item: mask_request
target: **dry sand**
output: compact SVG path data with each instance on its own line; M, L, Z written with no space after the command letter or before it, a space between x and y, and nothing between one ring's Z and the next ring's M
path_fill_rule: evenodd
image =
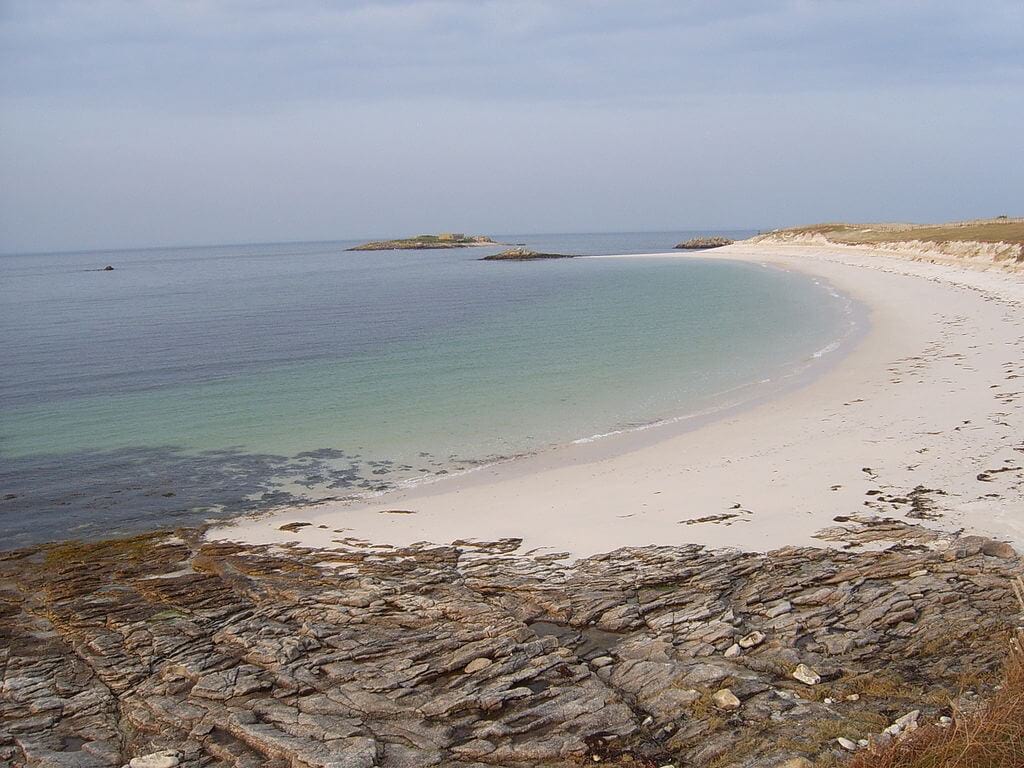
M331 548L366 541L377 545L523 538L522 549L584 556L630 545L697 543L764 551L787 545L823 544L816 534L852 514L916 520L933 527L970 530L1024 547L1024 280L1022 276L901 260L841 246L739 244L699 256L758 261L819 276L868 307L871 327L861 343L830 370L806 386L698 426L684 422L557 449L363 501L293 509L212 529L210 538ZM284 532L279 526L299 521L312 525ZM639 258L693 258L675 252Z

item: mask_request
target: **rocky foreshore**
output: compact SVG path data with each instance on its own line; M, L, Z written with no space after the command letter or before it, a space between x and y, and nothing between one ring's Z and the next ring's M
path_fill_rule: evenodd
M857 547L891 543L883 553L797 547L759 554L684 546L624 549L567 564L562 558L518 554L519 540L396 549L346 542L331 552L204 542L198 532L165 533L88 545L71 544L7 552L0 558L0 692L0 764L7 766L230 766L405 767L420 766L566 766L583 765L797 767L844 754L942 717L985 690L1004 655L1018 609L1010 584L1023 565L1009 546L979 537L940 534L898 521L844 519L842 537Z

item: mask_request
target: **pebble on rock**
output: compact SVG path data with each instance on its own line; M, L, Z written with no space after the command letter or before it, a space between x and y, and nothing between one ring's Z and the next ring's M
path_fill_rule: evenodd
M739 708L741 704L740 700L736 696L729 688L724 688L717 691L712 698L715 706L721 709L730 710Z
M766 638L765 633L756 630L739 639L738 643L741 648L748 649L760 645Z
M480 657L472 661L466 666L464 670L466 674L472 674L487 668L493 663L492 660L486 657Z
M836 740L839 745L844 749L848 751L856 751L857 747L857 744L851 740L843 737L838 737Z
M821 682L821 677L816 671L801 662L792 673L793 678L807 685L813 686Z
M128 764L129 768L177 768L180 764L180 753L174 750L164 750L146 755L132 758Z

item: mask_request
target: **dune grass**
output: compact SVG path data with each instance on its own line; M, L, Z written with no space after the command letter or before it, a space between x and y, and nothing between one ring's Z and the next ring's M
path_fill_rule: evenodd
M907 224L866 224L828 223L780 230L777 234L819 234L836 243L854 245L893 242L917 241L943 243L962 241L992 243L1024 244L1024 218L996 218L931 225Z

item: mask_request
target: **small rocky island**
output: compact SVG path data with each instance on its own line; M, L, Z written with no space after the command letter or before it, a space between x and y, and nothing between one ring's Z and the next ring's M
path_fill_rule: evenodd
M709 249L721 247L733 244L734 240L719 236L713 237L700 237L691 239L680 243L673 247L676 249L695 250Z
M578 254L565 254L545 253L539 252L523 247L514 247L498 253L486 256L480 260L503 260L518 261L552 259L577 258Z
M437 235L425 234L403 239L373 241L347 249L349 251L404 250L444 249L493 245L497 244L490 237L479 235L467 235L460 233L442 233Z

